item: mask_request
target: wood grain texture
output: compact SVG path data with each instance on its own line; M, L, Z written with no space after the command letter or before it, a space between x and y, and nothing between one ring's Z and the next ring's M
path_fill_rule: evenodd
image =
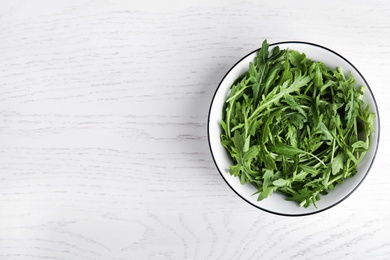
M221 259L390 259L390 207L388 144L390 91L387 82L390 54L390 20L390 5L386 0L364 1L279 1L275 2L247 1L140 1L46 1L0 0L0 259ZM238 59L258 47L265 37L270 42L297 40L314 42L328 47L340 53L352 62L366 78L377 98L381 120L381 143L375 164L366 180L350 198L324 213L302 218L285 218L260 211L243 202L223 181L213 163L207 143L207 114L214 91L224 75Z

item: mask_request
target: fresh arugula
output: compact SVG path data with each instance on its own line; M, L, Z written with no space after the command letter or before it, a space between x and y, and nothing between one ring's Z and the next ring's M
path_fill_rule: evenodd
M265 199L274 192L280 192L286 195L286 199L297 202L301 206L308 207L320 199L320 195L325 195L346 179L354 176L357 171L356 167L369 148L370 135L374 130L375 114L371 113L368 105L362 101L363 87L358 86L351 73L347 77L340 68L333 69L320 62L309 59L305 54L294 50L282 50L276 46L271 51L265 39L256 57L249 65L248 71L234 82L223 109L221 143L229 153L234 163L230 168L230 173L239 178L242 184L251 183L257 188L258 200Z

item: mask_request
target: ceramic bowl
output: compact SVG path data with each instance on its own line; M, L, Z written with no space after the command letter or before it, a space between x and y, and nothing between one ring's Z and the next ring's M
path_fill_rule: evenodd
M269 197L261 201L257 201L257 196L253 194L257 191L252 185L248 184L242 185L238 177L235 177L229 174L229 168L232 164L232 160L227 152L220 142L220 136L222 132L220 125L222 117L223 104L228 96L231 87L233 83L237 78L248 70L249 63L254 60L258 49L250 53L238 61L226 74L221 81L213 97L209 112L208 123L208 137L211 153L216 166L221 175L225 181L235 193L248 203L259 209L272 213L288 216L302 216L321 212L330 208L338 204L354 192L363 181L367 175L374 161L378 146L380 133L380 125L378 108L372 91L367 82L357 68L341 55L325 47L316 44L305 42L281 42L270 44L270 49L278 45L281 49L290 49L305 53L308 58L322 62L332 68L341 67L345 73L351 72L355 78L358 84L366 86L364 93L363 100L369 104L371 111L375 113L376 117L374 125L375 131L371 136L371 142L369 150L362 161L358 164L358 171L355 176L346 180L320 199L316 204L317 207L311 206L307 208L301 207L296 203L285 200L284 194L274 193Z

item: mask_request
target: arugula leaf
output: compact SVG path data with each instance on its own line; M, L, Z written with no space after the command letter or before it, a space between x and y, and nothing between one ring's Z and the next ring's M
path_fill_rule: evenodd
M287 103L292 109L296 110L305 117L307 117L307 113L305 112L300 104L298 104L296 100L289 94L285 94L284 98Z
M260 201L266 198L272 194L276 189L277 191L277 187L271 186L267 187L266 189L262 190L260 194L259 195L257 200Z
M277 187L282 187L287 185L288 183L288 181L284 179L280 178L281 179L278 179L274 181L273 182L272 184Z
M294 147L291 146L283 143L277 142L273 148L273 151L279 154L290 156L291 156L302 153L304 151L298 148Z
M367 143L363 141L356 141L356 142L352 144L352 147L356 149L357 149L361 148L365 150L369 147L367 147Z
M304 188L299 190L295 192L292 196L287 198L287 200L294 201L295 201L300 204L299 205L307 208L308 207L312 204L313 204L320 199L319 198L318 195L319 191L314 190L314 191L311 190L307 187Z
M344 159L344 155L342 152L335 157L331 163L332 167L332 174L335 175L343 168Z

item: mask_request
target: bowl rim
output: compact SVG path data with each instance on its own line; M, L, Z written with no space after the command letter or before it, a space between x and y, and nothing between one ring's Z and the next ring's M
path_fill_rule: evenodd
M328 48L318 44L310 42L302 41L282 41L269 44L269 46L276 46L284 44L298 44L309 45L323 49L334 54L343 60L351 66L361 78L365 84L366 89L368 89L373 100L374 108L376 115L378 126L376 130L376 145L372 159L365 173L359 183L346 195L342 198L336 201L332 204L322 209L317 210L310 212L299 214L294 214L284 213L267 209L253 203L248 200L232 187L220 170L216 161L213 150L212 151L210 132L210 120L211 112L214 102L215 97L219 90L221 85L225 79L236 66L249 56L259 51L261 47L254 50L247 54L236 62L225 74L218 85L213 95L209 108L208 114L207 129L207 133L208 143L212 158L216 167L222 178L229 187L242 199L248 203L256 208L269 213L281 216L296 217L313 215L327 210L339 204L350 196L361 184L365 179L370 171L376 157L380 141L380 117L377 102L371 88L368 83L364 77L356 67L348 60L344 57L338 53Z

